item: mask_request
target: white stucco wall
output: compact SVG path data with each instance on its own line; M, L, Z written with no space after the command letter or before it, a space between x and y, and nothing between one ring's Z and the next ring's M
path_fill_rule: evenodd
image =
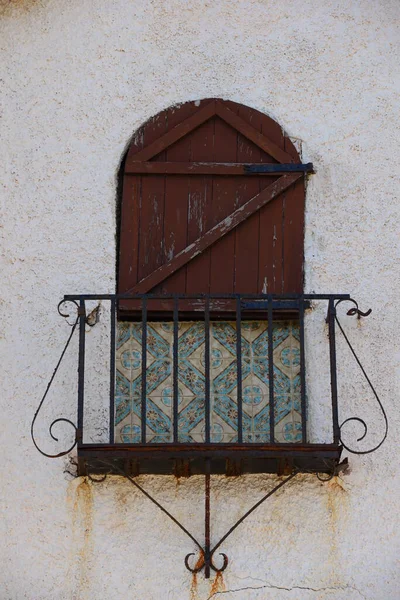
M400 597L400 494L398 453L400 349L397 333L400 271L399 134L399 3L395 0L281 0L218 0L110 0L28 1L0 0L1 170L1 408L0 449L1 489L0 600L198 599L283 600L394 600ZM29 424L69 331L55 308L64 293L113 292L115 283L116 176L120 159L133 132L143 121L173 103L205 97L221 97L250 105L274 117L301 146L304 161L313 161L317 171L308 184L306 223L306 292L350 292L372 315L362 323L344 319L352 340L387 409L390 427L387 443L374 455L350 457L351 471L342 478L323 485L313 476L301 476L251 516L223 545L231 563L218 582L195 579L184 569L183 556L194 549L190 541L128 483L115 477L100 485L65 474L67 460L47 460L36 452L30 440ZM248 476L238 479L214 478L212 536L215 541L277 478L266 476ZM202 539L203 479L141 477L141 482ZM358 413L380 434L384 428L373 400L343 348L339 374L343 418ZM58 416L76 416L76 339L37 428L39 439L46 440L46 424ZM319 330L310 362L316 366L327 330ZM89 335L107 338L100 323ZM318 397L320 382L315 376L310 383ZM322 415L316 415L316 430L323 425ZM98 379L105 376L106 358ZM317 314L308 320L315 326Z

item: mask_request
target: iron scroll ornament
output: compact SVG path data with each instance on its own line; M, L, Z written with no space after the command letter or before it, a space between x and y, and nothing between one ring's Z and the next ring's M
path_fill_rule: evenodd
M261 505L272 496L298 475L298 471L294 470L270 490L243 515L234 524L223 536L216 545L210 548L209 527L210 511L206 509L205 520L206 518L206 542L204 548L201 544L177 518L176 518L132 477L124 470L102 459L101 464L110 469L109 473L106 471L102 477L98 478L88 477L93 483L100 483L104 481L111 472L117 470L121 476L123 476L165 514L192 540L199 550L200 556L195 566L191 567L189 563L192 556L196 556L194 552L189 553L185 556L184 563L187 569L194 574L198 573L204 569L206 578L210 578L210 571L212 570L217 573L223 572L228 565L228 559L227 555L223 553L219 553L223 560L223 564L219 567L213 562L213 557L216 552L230 535L238 528L241 523ZM206 503L210 493L210 474L206 473Z
M337 324L352 354L363 374L378 404L384 419L385 425L385 431L381 441L372 448L367 450L357 450L347 445L342 438L342 428L348 423L358 423L362 425L364 429L363 434L355 441L360 442L365 438L368 432L368 427L365 421L360 417L348 417L339 425L340 437L340 443L350 453L358 455L364 455L372 453L381 447L388 435L388 419L382 403L373 385L360 361L349 340L337 316L336 309L339 304L343 302L351 302L354 306L348 310L346 314L349 316L357 316L358 319L369 316L373 309L363 312L359 309L358 304L354 299L351 298L347 300L342 299L337 301L334 307L334 317Z
M70 315L61 311L61 306L67 302L71 302L77 308L77 315L75 321L72 323L68 323L72 328L69 336L58 361L37 409L34 415L31 425L31 437L34 445L39 452L44 456L48 458L58 458L69 454L75 447L77 443L77 437L78 431L77 427L70 419L63 417L53 420L49 427L49 433L52 439L58 442L59 440L53 433L53 427L58 423L65 423L71 426L75 431L75 438L73 444L65 450L56 454L50 454L45 452L41 449L36 441L34 433L34 426L39 413L44 403L51 386L55 378L61 363L68 348L79 322L80 312L80 308L77 302L73 300L62 300L57 307L58 314L67 320Z
M184 562L187 569L193 573L197 573L204 569L206 578L210 576L211 569L218 574L228 567L228 558L223 552L218 553L220 558L214 562L214 558L224 542L248 516L270 497L297 475L298 471L295 469L275 486L245 513L213 547L210 543L210 530L209 526L210 508L209 499L207 507L207 499L210 495L210 472L206 473L206 524L205 545L201 544L187 529L124 470L117 467L120 475L124 476L175 523L192 541L197 548L200 555L195 565L195 553L191 552L186 555ZM75 438L73 443L67 450L54 454L49 454L41 449L35 439L34 432L34 425L74 334L80 322L88 325L93 326L88 320L84 306L80 305L74 300L70 299L59 302L58 307L58 312L68 323L72 329L43 396L34 415L31 426L31 435L34 446L44 456L51 458L56 458L64 456L73 450L79 441L79 428L68 418L57 418L49 426L50 437L55 441L59 441L53 432L54 426L59 423L65 423L71 426L75 432ZM368 450L355 450L342 441L342 429L347 423L352 422L360 423L364 429L363 435L356 440L361 441L367 436L368 428L364 420L358 417L350 417L344 420L339 427L340 436L339 441L344 448L353 454L369 454L378 449L384 442L388 433L388 420L382 404L372 384L354 350L336 315L336 308L342 301L350 301L354 306L347 311L348 316L366 317L370 314L371 310L364 313L360 310L356 301L349 298L338 300L335 305L331 298L330 323L337 323L342 334L376 399L385 420L385 433L380 443ZM72 324L67 321L70 315L61 311L61 306L66 302L71 302L78 313ZM116 471L116 465L102 461L106 471L101 478L94 478L88 473L88 478L94 482L104 481L108 474ZM345 467L344 462L339 465L332 464L328 477L320 480L328 480L337 474L340 467Z

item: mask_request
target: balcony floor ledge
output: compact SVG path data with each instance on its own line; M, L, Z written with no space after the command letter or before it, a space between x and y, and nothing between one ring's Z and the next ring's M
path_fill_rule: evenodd
M293 471L319 473L330 473L339 463L343 447L337 444L224 444L220 443L208 444L178 444L174 443L160 444L79 444L78 449L79 475L111 473L116 474L126 473L131 476L142 474L173 474L177 476L186 476L204 474L208 463L211 473L235 476L246 473L272 473L283 475Z

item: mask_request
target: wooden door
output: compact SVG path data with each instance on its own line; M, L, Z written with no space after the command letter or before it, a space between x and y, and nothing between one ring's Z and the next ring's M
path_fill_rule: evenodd
M148 121L134 136L124 164L121 216L118 293L178 293L182 294L221 293L302 293L303 283L304 171L296 149L277 123L265 115L251 108L228 101L209 99L169 108ZM128 316L138 310L133 303L125 302L120 305L120 314ZM262 165L267 172L258 173L257 165Z

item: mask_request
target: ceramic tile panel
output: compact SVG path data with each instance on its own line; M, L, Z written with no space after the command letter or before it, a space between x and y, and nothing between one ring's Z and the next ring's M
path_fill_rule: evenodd
M178 330L178 434L180 442L201 443L205 441L205 327L203 322L180 322ZM242 390L243 442L270 442L269 419L269 388L268 325L266 321L248 321L242 323ZM238 402L237 397L236 323L232 322L211 322L210 327L210 402L211 442L224 443L237 441ZM149 443L169 443L173 441L173 323L148 322L147 328L146 411L146 436ZM301 442L300 369L299 326L295 321L274 321L272 338L273 350L275 442ZM120 443L141 443L142 351L142 323L119 322L117 331L115 418L115 442Z

